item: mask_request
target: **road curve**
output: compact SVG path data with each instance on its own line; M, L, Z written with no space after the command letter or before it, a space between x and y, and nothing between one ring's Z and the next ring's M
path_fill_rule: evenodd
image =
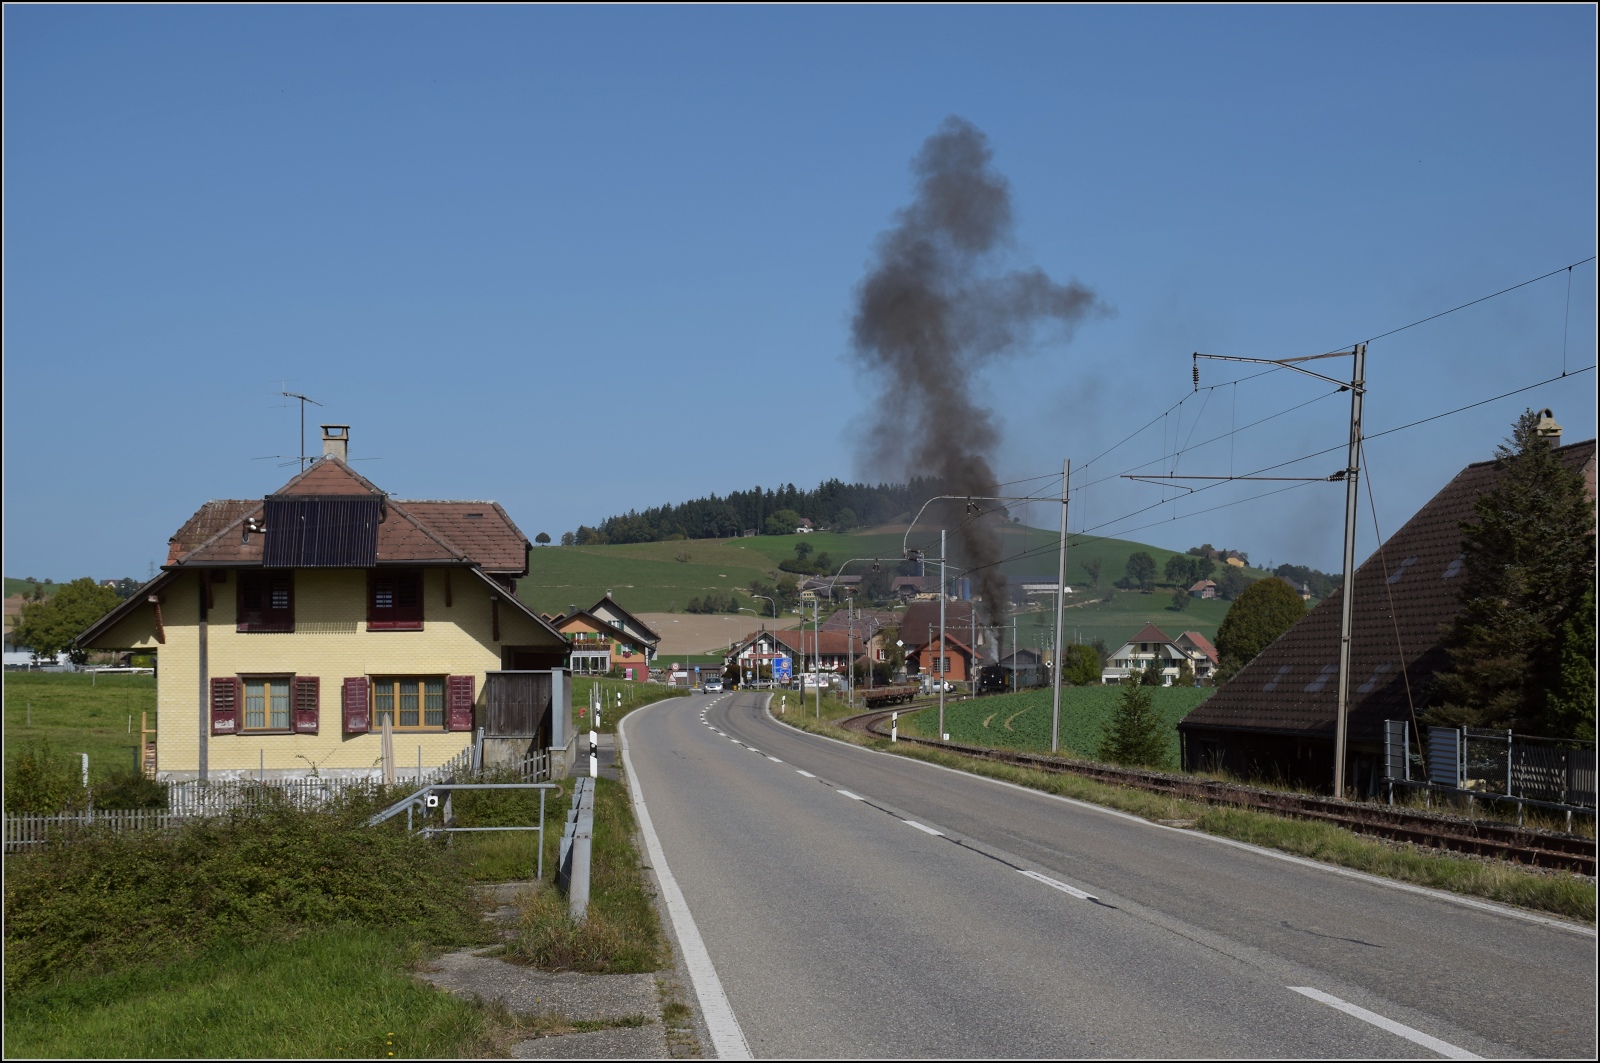
M767 717L760 694L678 698L636 711L623 722L632 780L749 1050L758 1057L1153 1056L1594 1057L1596 937L1582 928L1391 886L987 780L806 735Z

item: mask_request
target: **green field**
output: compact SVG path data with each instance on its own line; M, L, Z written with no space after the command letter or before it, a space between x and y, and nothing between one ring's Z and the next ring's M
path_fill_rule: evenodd
M31 741L47 739L57 753L89 753L91 782L135 770L141 712L148 712L149 727L156 728L156 681L154 676L94 676L78 673L9 672L4 674L3 727L7 770L20 749Z
M1052 718L1052 693L1047 688L945 704L945 725L954 743L1049 752ZM1060 742L1063 755L1095 760L1103 736L1124 690L1113 686L1063 687ZM1179 745L1175 724L1213 693L1213 688L1150 688L1155 708L1172 726L1167 767L1176 769L1179 763ZM902 720L906 733L917 737L938 738L938 709L931 707Z
M682 610L690 599L714 593L743 592L752 580L772 581L779 576L778 561L791 556L801 540L832 559L834 568L852 559L878 557L898 564L903 534L879 531L843 534L832 533L584 547L549 547L532 551L529 575L518 582L518 596L536 610L564 613L570 606L587 607L608 591L634 613ZM1129 555L1141 550L1150 553L1160 571L1174 551L1126 540L1073 538L1069 543L1067 580L1077 593L1074 600L1111 596L1113 601L1066 610L1067 640L1103 638L1112 650L1149 621L1171 635L1192 629L1212 638L1227 609L1227 602L1192 600L1182 613L1170 608L1171 586L1162 586L1150 594L1115 591L1111 585L1123 575ZM1013 559L1000 566L1011 580L1053 580L1056 568L1056 532L1010 524L1003 529L1002 556ZM1046 646L1050 611L1042 604L1019 617L1018 638L1024 647ZM1080 562L1098 557L1102 564L1099 588L1092 588ZM934 535L931 551L937 553L937 535L919 529L912 542L928 548L928 534ZM858 563L846 571L861 574L870 566ZM1267 574L1248 568L1254 578Z
M4 597L10 597L16 595L27 596L34 587L27 580L9 577L4 577ZM38 587L45 597L53 596L64 584L60 583L39 581Z

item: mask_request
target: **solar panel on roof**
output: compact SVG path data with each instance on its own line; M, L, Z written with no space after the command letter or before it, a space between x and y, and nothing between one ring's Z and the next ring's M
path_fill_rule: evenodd
M375 565L378 528L381 518L382 497L370 495L268 496L265 501L265 535L263 565L267 567L371 567Z

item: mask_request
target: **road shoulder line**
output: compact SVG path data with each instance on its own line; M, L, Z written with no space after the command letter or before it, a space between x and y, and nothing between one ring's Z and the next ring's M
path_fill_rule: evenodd
M669 699L635 711L618 722L617 731L627 784L640 832L643 836L686 967L701 1007L701 1013L717 1057L724 1059L752 1059L753 1055L736 1017L682 892L670 870L660 841L654 830L639 782L632 766L625 728L632 717L675 699Z

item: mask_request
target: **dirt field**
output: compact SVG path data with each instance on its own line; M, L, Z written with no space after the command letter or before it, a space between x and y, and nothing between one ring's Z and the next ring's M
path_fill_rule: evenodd
M764 625L769 631L795 629L799 623L798 617L758 618L748 613L703 615L676 613L640 613L638 617L663 637L657 653L658 658L669 658L673 655L716 653L724 651L732 640L742 638Z

